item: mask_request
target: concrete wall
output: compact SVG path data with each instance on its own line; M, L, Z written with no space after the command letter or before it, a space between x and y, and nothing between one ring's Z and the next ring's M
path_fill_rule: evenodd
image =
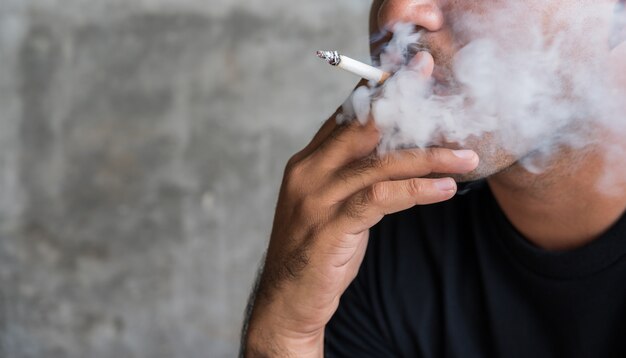
M311 54L318 48L338 48L359 58L367 58L367 0L330 0L302 2L271 0L1 0L0 5L0 357L234 357L246 298L269 234L275 199L285 160L307 142L321 122L342 102L356 81L352 76L328 68Z

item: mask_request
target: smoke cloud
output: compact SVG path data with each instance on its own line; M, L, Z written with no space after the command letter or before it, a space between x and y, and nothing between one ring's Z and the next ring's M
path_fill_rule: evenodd
M380 67L395 74L382 86L358 87L344 105L344 120L351 117L365 123L371 115L382 132L381 152L407 147L454 146L464 147L488 135L490 147L498 147L519 158L526 169L539 173L559 147L581 148L595 143L598 137L593 135L599 127L614 133L626 132L625 89L615 81L615 74L606 69L616 65L610 63L611 48L619 44L618 37L623 35L623 17L617 16L612 4L570 2L575 4L554 9L547 20L544 11L536 11L547 7L545 2L531 1L503 1L477 12L458 11L445 20L452 25L454 38L463 40L448 58L441 50L433 47L432 35L416 31L413 24L398 24L392 29L393 37L380 56ZM427 63L409 65L412 47L428 48L433 54L435 65L435 77L425 77L419 69Z

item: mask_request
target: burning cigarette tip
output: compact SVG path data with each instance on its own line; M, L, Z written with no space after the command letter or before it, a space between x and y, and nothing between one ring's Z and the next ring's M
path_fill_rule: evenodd
M341 62L341 56L338 51L325 51L321 50L316 52L316 55L327 62L331 65L336 66Z

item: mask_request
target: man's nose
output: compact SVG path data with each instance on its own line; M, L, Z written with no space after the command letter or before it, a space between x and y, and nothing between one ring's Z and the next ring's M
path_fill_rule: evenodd
M415 26L432 32L437 31L442 28L444 22L444 18L440 7L432 0L385 0L379 9L378 16L378 25L380 31L391 30L394 24L402 22L414 24Z

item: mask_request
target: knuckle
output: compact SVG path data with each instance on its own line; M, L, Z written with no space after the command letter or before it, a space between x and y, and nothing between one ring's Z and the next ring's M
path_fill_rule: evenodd
M422 181L418 179L412 179L407 182L406 191L412 196L418 196L424 193L424 185Z
M305 182L306 174L306 168L302 162L297 162L292 164L288 164L284 174L283 185L289 195L293 195L303 191L304 188L306 188Z
M433 164L441 160L441 154L439 150L435 148L430 148L425 151L425 159L431 164Z
M389 190L388 186L383 183L376 183L370 187L367 191L367 198L370 203L381 203L385 201L389 196Z
M300 160L300 153L297 153L290 157L286 164L285 168L285 172L288 173L292 171L295 166L297 166Z
M431 168L442 162L444 158L443 157L441 150L437 148L428 148L424 153L424 160L428 163L428 167Z
M301 178L304 174L305 170L306 172L305 164L302 160L294 159L290 159L286 167L286 171L285 173L288 179L297 179Z

